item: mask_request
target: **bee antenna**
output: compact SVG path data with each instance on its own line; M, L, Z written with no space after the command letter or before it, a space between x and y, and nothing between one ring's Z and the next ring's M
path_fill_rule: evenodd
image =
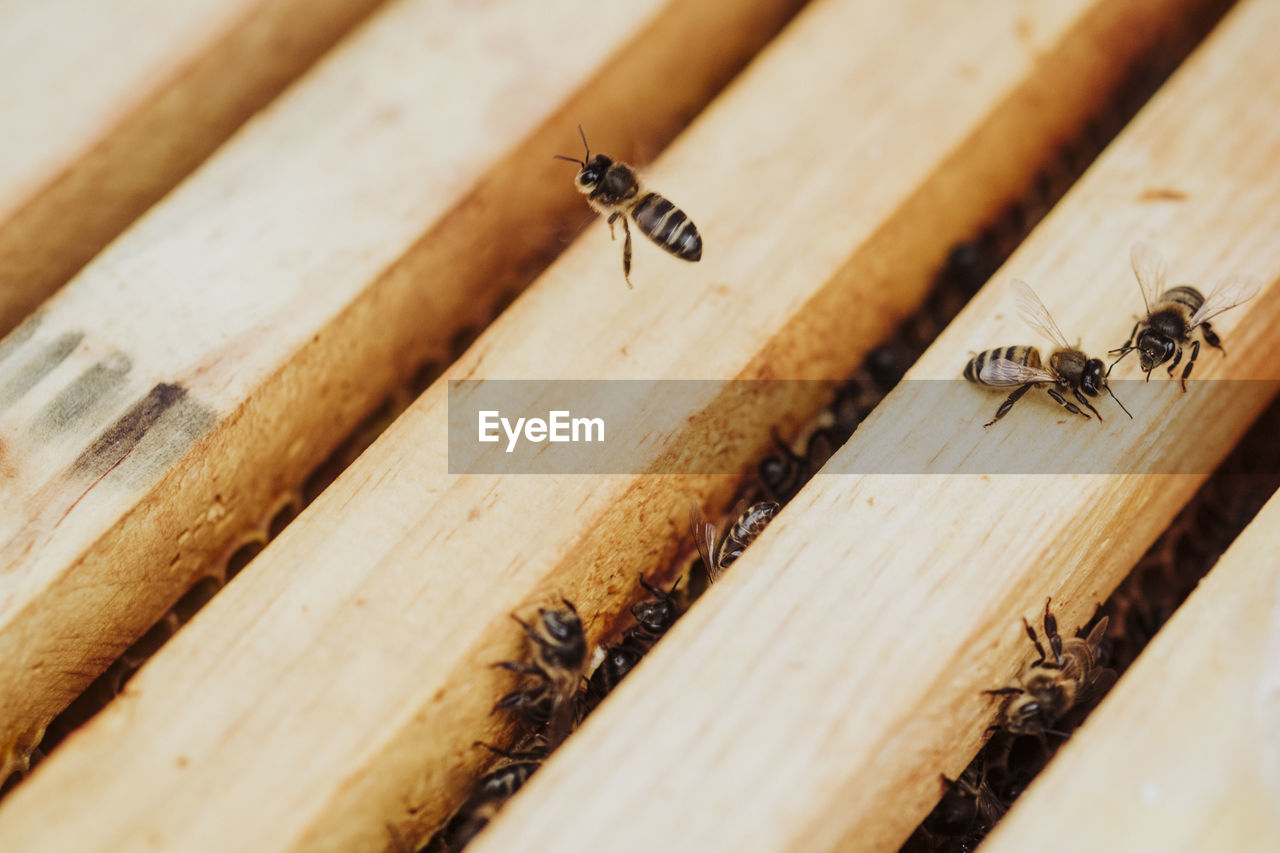
M557 155L553 155L553 159L559 159L571 162L573 162L582 166L585 168L586 163L575 158L563 155Z
M584 149L586 157L586 161L589 162L591 158L589 148L582 125L579 122L578 128L584 145Z
M1108 393L1113 399L1128 416L1133 419L1132 415L1129 411L1114 393L1108 383L1104 385Z

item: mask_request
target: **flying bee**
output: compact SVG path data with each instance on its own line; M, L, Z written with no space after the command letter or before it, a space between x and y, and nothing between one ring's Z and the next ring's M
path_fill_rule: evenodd
M585 664L587 648L581 621L572 603L562 598L565 609L539 609L537 622L531 625L512 615L522 627L529 642L531 662L500 662L496 667L530 676L534 680L531 685L507 694L496 703L493 709L513 709L519 711L531 725L545 725L545 738L549 749L554 748L568 735L577 719L576 697Z
M1070 345L1042 302L1028 284L1016 279L1012 284L1020 315L1029 326L1052 340L1056 347L1049 357L1047 368L1042 364L1039 350L1030 346L1010 346L981 352L969 360L963 373L966 379L979 385L1004 388L1017 386L998 409L993 419L983 426L988 428L1000 419L1033 387L1044 386L1051 397L1070 412L1088 418L1088 414L1062 396L1062 392L1071 391L1075 399L1102 421L1102 417L1084 395L1097 396L1105 389L1128 416L1133 417L1114 394L1106 381L1105 366L1101 359L1090 358L1080 350Z
M579 127L585 151L585 160L554 154L556 159L577 163L581 166L575 178L575 187L586 196L589 203L599 213L606 215L612 238L614 222L620 220L624 233L623 261L624 277L629 289L633 287L629 277L632 254L632 240L627 218L628 213L641 232L666 251L681 259L694 262L701 259L702 241L696 226L685 213L658 193L644 190L633 167L600 154L592 157L583 130Z
M1107 691L1116 680L1116 671L1100 666L1099 651L1108 622L1107 617L1102 618L1085 639L1074 637L1062 640L1047 599L1044 616L1044 632L1052 657L1047 655L1030 623L1024 618L1024 627L1039 656L1019 679L1020 685L985 691L991 695L1005 695L1011 697L1003 709L1001 727L1013 734L1042 736L1047 733L1062 734L1053 730L1053 725L1075 706L1082 705Z
M1207 344L1225 353L1220 339L1209 324L1210 319L1253 298L1260 288L1257 280L1236 276L1222 280L1206 297L1195 287L1184 285L1164 289L1167 270L1164 260L1152 245L1140 241L1131 248L1131 264L1143 298L1147 316L1137 321L1126 344L1109 352L1118 355L1111 368L1135 349L1139 351L1141 368L1148 379L1155 368L1169 361L1168 374L1171 378L1183 355L1183 345L1190 345L1190 356L1181 374L1181 389L1186 392L1186 382L1199 355L1200 342L1191 338L1192 333L1198 329Z
M760 534L781 509L781 505L773 501L763 501L750 506L737 515L721 537L716 526L707 521L695 504L691 511L691 526L699 554L707 571L708 579L713 583L719 580L727 569Z

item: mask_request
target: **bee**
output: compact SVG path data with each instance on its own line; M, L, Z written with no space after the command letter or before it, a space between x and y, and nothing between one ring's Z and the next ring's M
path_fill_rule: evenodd
M776 501L763 501L754 504L742 511L728 527L723 536L719 536L716 526L706 521L696 504L691 511L691 526L699 554L707 571L708 579L713 583L719 580L727 569L760 534L782 508Z
M589 678L583 698L583 716L593 710L639 662L642 657L670 628L682 613L672 595L682 579L677 579L669 591L651 585L641 576L638 582L654 597L634 604L630 609L636 623L626 631L621 642L605 647L603 659Z
M577 719L576 697L585 664L587 647L581 621L572 603L562 598L565 609L539 609L537 622L532 625L512 616L522 627L529 641L531 661L527 662L502 661L494 666L529 676L534 680L531 685L507 694L495 704L494 709L516 709L533 725L544 726L548 750L558 745L569 733Z
M1046 386L1048 394L1071 413L1090 418L1088 414L1064 398L1061 392L1072 391L1075 399L1101 420L1101 416L1084 395L1097 396L1105 389L1128 416L1133 417L1109 388L1102 360L1089 358L1077 348L1071 346L1035 292L1022 280L1014 280L1012 284L1021 317L1029 326L1052 340L1057 347L1049 356L1047 368L1042 365L1039 350L1030 346L1010 346L981 352L969 360L964 370L964 378L976 384L992 387L1016 387L998 409L993 419L985 424L988 428L1000 419L1033 387Z
M989 830L1003 815L1007 810L985 779L985 775L976 762L965 769L957 779L953 780L944 775L940 777L945 789L943 797L923 822L923 826L934 836L949 837L961 837Z
M501 808L527 781L542 764L549 753L547 742L536 738L534 745L525 750L508 751L477 741L474 745L483 747L504 758L505 762L479 778L472 789L472 793L459 811L443 830L440 847L449 851L460 851L485 827Z
M1220 339L1209 324L1210 319L1253 298L1260 288L1257 280L1236 276L1223 280L1206 296L1190 285L1180 285L1164 290L1167 267L1154 246L1140 241L1132 247L1130 255L1131 265L1143 296L1146 317L1136 322L1126 343L1109 354L1120 354L1112 364L1111 369L1131 351L1138 350L1142 370L1148 379L1155 368L1169 361L1168 374L1171 378L1183 355L1183 346L1190 344L1190 356L1181 374L1181 389L1186 392L1186 382L1199 355L1200 342L1191 338L1192 333L1198 329L1207 344L1226 354Z
M1056 619L1052 614L1047 599L1044 616L1044 632L1052 657L1047 655L1030 623L1024 618L1024 628L1039 656L1019 679L1020 685L985 691L988 695L1002 695L1011 697L1003 709L1000 727L1015 735L1063 734L1053 730L1052 726L1072 708L1106 692L1116 680L1116 671L1099 666L1099 650L1108 622L1108 617L1102 618L1085 639L1073 637L1063 641L1058 632Z
M620 221L624 232L623 260L624 278L629 289L633 287L629 277L632 254L632 240L627 218L628 213L641 232L666 251L680 259L692 262L700 261L702 251L702 241L696 226L684 212L657 192L645 191L633 167L600 154L592 157L583 129L579 126L585 152L585 160L554 154L555 158L580 164L580 168L575 178L575 188L587 196L588 203L599 213L606 215L612 239L614 221Z

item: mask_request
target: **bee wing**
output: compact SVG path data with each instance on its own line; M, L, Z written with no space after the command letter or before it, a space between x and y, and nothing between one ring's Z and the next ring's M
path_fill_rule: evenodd
M690 527L698 553L706 569L709 580L713 583L718 580L721 574L713 559L715 552L716 535L717 531L715 525L708 522L699 507L695 504L691 506L690 519Z
M1115 670L1108 668L1096 668L1089 673L1076 697L1074 706L1087 706L1102 698L1117 681L1118 676Z
M1041 368L1036 368L1005 359L993 359L984 365L979 374L979 378L983 384L994 386L1021 386L1029 383L1048 382L1055 382L1056 378L1052 373Z
M1167 272L1167 266L1161 254L1151 243L1139 242L1133 245L1130 255L1131 265L1141 291L1147 313L1150 314L1152 304L1157 301L1163 291Z
M1257 279L1245 276L1233 275L1219 282L1209 294L1202 305L1191 317L1189 327L1194 328L1216 316L1251 299L1258 294L1261 284Z
M1011 284L1020 316L1025 323L1051 340L1058 348L1073 349L1051 316L1048 310L1033 289L1022 279L1014 279Z

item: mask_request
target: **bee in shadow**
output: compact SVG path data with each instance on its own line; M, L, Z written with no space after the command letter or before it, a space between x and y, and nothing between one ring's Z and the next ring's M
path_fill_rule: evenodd
M1018 685L985 691L989 695L1008 696L998 727L1016 735L1064 734L1053 729L1054 725L1074 707L1086 704L1106 692L1116 681L1116 671L1100 666L1099 653L1108 622L1106 616L1101 619L1086 638L1073 637L1063 640L1047 599L1043 619L1045 638L1049 646L1048 655L1031 624L1024 618L1024 628L1038 655L1019 679Z

